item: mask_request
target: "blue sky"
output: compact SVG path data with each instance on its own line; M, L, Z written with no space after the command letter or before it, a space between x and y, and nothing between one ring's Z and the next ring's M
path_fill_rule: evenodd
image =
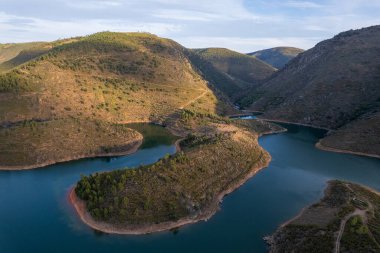
M140 31L149 32L175 40L187 47L193 48L208 47L224 47L243 52L251 52L256 50L278 46L292 46L307 49L314 46L317 42L329 38L342 31L380 24L380 0L322 0L318 1L276 0L0 0L0 43L50 40L89 34L100 31Z

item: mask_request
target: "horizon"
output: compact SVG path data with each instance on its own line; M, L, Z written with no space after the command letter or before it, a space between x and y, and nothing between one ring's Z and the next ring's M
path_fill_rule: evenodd
M0 3L0 31L1 35L0 44L39 41L51 41L73 37L84 36L102 31L123 32L147 32L173 40L188 48L206 48L211 47L226 48L243 53L247 53L274 47L294 47L306 50L323 40L328 39L341 32L380 24L380 19L377 14L380 10L380 2L370 2L362 0L302 1L259 0L255 1L240 0L202 1L194 1L190 3L185 1L163 0L128 1L118 0L56 0L50 1L38 0L31 3L26 0L16 0L9 3Z

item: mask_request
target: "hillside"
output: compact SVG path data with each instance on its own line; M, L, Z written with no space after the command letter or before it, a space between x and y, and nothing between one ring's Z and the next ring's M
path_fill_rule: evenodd
M258 134L271 131L282 131L279 127L274 129L269 125L260 121L253 121L247 125L242 125L238 122L234 123L220 117L196 113L184 110L179 121L179 128L192 131L179 144L181 151L173 155L165 157L154 164L131 169L127 168L106 173L94 174L86 177L82 177L70 195L72 203L85 223L95 229L108 233L131 234L143 234L176 228L183 225L209 219L218 209L218 205L223 197L238 187L269 163L270 155L259 146L257 140Z
M166 118L171 117L178 111L185 108L204 113L224 113L232 109L229 105L217 98L209 87L208 83L193 67L187 55L187 49L173 41L144 33L119 33L103 32L80 38L70 39L49 43L51 48L40 51L28 61L19 59L32 49L23 49L18 51L13 58L4 60L15 63L7 72L0 75L0 126L4 129L13 130L14 126L25 121L30 121L37 125L55 120L70 119L97 121L120 124L135 122L163 122ZM3 142L14 145L21 144L11 143L12 139L4 139ZM79 141L68 138L66 146L73 141ZM0 160L1 165L8 165L5 160ZM46 135L44 138L53 138L53 135ZM89 138L82 134L79 138Z
M0 44L0 73L8 71L41 55L45 53L51 49L53 45L52 43L42 42L33 42L29 43L24 43L4 44Z
M104 122L74 119L62 119L60 120L53 120L44 122L26 121L8 128L0 128L0 170L8 170L29 169L46 166L54 163L78 159L86 157L117 155L124 155L135 152L141 144L142 140L142 135L138 132L133 130L122 124L112 124Z
M10 60L15 57L21 52L25 50L29 50L33 48L40 48L44 47L47 43L43 42L32 42L30 43L14 43L4 44L0 44L0 64Z
M276 47L274 48L266 49L258 51L252 53L248 53L248 55L253 56L272 66L277 69L281 69L282 68L291 60L304 51L305 50L297 48L291 47Z
M234 100L237 97L244 91L255 86L270 76L275 72L274 68L258 59L227 49L221 48L208 48L204 49L195 49L191 51L198 56L197 60L193 60L195 66L198 66L204 74L205 78L216 84L217 88ZM199 64L203 59L203 63Z
M353 183L338 181L330 181L325 191L325 196L318 202L303 210L298 216L281 226L272 237L267 238L271 246L270 253L291 252L314 252L318 253L331 252L380 252L380 195L373 190Z
M324 145L331 150L336 149L374 155L380 155L379 115L380 111L380 43L380 25L342 33L333 38L319 43L313 48L299 55L263 85L253 91L244 99L252 104L249 109L265 112L263 117L272 119L313 125L333 129L325 141L321 140L321 146Z

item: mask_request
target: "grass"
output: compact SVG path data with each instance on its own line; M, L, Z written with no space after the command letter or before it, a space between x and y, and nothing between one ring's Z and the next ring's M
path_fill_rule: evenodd
M186 49L173 41L144 33L119 33L103 32L84 37L68 39L50 43L51 48L48 52L17 67L6 74L0 75L0 113L0 122L13 122L21 120L44 119L52 119L72 117L123 123L140 121L161 121L183 107L206 113L220 113L228 111L229 106L217 98L203 77L191 66ZM15 92L20 95L14 97Z
M379 87L380 75L379 69L380 61L379 51L380 25L344 32L332 38L319 43L313 48L302 53L274 75L263 84L246 93L244 98L239 101L243 107L251 110L263 112L263 117L271 119L317 126L334 130L321 144L327 148L348 152L354 152L359 154L380 156L379 126L380 120L380 91Z
M275 47L277 48L273 48L257 51L258 52L249 53L248 55L255 57L269 64L275 68L280 69L284 67L287 63L298 55L298 54L303 52L304 50L298 48L286 47Z
M341 243L343 243L341 247L343 252L347 251L348 252L377 252L380 248L374 241L369 234L369 230L365 223L363 223L361 216L354 216L348 221L343 234Z
M254 86L274 73L274 68L263 62L255 58L226 49L220 48L209 48L207 49L196 49L192 51L191 59L192 59L194 65L202 71L205 77L211 82L220 90L234 100L245 90Z
M82 157L87 157L111 153L115 153L126 152L135 146L142 137L139 133L131 129L124 125L113 124L97 121L86 121L75 119L60 119L62 120L42 121L23 121L16 124L11 127L6 127L0 128L0 163L2 167L37 167L40 165L62 161Z
M182 151L174 155L165 157L155 164L131 169L127 168L107 173L96 174L82 177L75 189L76 194L85 201L87 209L93 218L98 221L104 221L117 227L140 226L178 220L189 217L197 217L216 204L217 198L220 193L234 186L251 172L252 168L256 165L264 164L268 158L267 154L258 146L256 135L228 124L219 124L213 125L212 122L209 131L194 131L183 140L180 144Z
M275 69L269 65L257 59L228 49L220 48L209 48L205 49L198 49L194 51L205 59L209 61L219 70L230 75L242 80L242 81L253 84L260 80L268 78L272 74L274 73Z
M19 71L14 71L9 73L1 75L0 76L0 93L10 92L15 93L23 92L27 91L31 91L32 89L31 81L25 78L23 78Z
M361 210L369 210L366 214L366 218L369 222L364 222L361 216L355 216L350 218L346 224L341 241L341 252L378 252L380 249L379 241L380 237L380 196L361 186L351 183L339 181L330 181L324 197L321 201L309 207L298 217L284 227L280 228L273 236L275 246L274 248L279 252L332 252L335 244L337 232L343 219L357 208Z
M3 63L8 61L18 56L21 52L45 47L49 43L41 42L32 42L30 43L18 43L0 44L0 65Z

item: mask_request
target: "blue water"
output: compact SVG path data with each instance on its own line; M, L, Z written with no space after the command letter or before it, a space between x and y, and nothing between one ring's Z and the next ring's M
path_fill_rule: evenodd
M290 130L286 133L261 137L260 143L272 156L272 161L269 167L259 173L236 191L225 198L220 211L208 221L186 226L180 229L178 233L166 232L140 236L111 235L95 232L81 222L67 200L68 191L83 174L151 163L168 153L175 153L174 145L150 142L145 148L130 156L110 159L88 159L60 164L30 171L0 172L0 253L50 252L193 252L266 252L266 246L261 237L272 233L278 225L297 214L303 207L321 198L327 180L335 178L344 179L364 184L380 191L380 159L375 159L322 151L314 148L314 144L324 132L306 127L288 126Z

